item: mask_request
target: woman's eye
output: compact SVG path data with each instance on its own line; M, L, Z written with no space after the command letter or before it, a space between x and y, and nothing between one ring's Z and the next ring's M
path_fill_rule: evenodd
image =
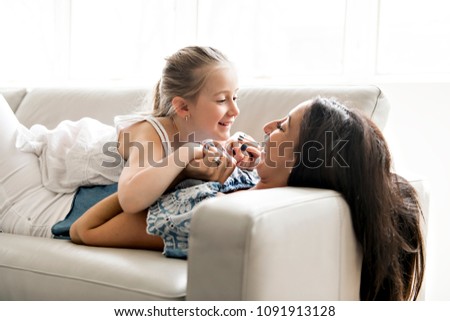
M226 99L220 99L222 100L217 100L218 103L225 103L226 101Z

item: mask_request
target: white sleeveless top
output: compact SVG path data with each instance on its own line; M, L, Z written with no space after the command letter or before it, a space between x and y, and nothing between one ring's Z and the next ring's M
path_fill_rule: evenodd
M124 165L122 157L118 154L117 147L118 132L122 129L140 121L148 121L156 130L161 140L165 155L170 155L172 148L167 133L161 123L151 115L125 115L115 117L115 127L104 124L92 118L83 118L77 121L63 121L54 129L50 130L41 125L34 125L29 129L19 124L17 128L18 133L16 141L16 146L21 152L34 153L39 159L40 170L43 184L47 189L56 193L73 193L79 186L96 185L105 185L117 182Z
M144 120L152 124L162 141L165 154L168 155L172 149L167 133L161 123L151 116L135 115L117 116L115 120L116 127L100 123L94 119L84 118L78 121L63 121L55 129L48 129L41 125L34 125L29 129L20 124L6 102L0 100L0 137L3 141L0 145L1 155L9 155L1 160L0 177L4 176L8 179L0 180L0 231L11 233L47 237L52 237L51 227L57 222L62 220L70 210L77 187L84 185L102 185L117 182L123 167L123 160L118 154L116 146L118 130ZM114 167L103 166L104 162L110 164L114 159ZM106 154L104 149L105 145L111 147ZM116 158L111 156L117 154Z
M144 120L150 123L155 129L159 136L161 140L164 151L165 156L168 156L172 151L172 147L167 133L165 129L162 125L154 116L150 115L131 114L129 115L120 115L115 117L114 120L115 125L117 134L123 129L128 127L134 124Z

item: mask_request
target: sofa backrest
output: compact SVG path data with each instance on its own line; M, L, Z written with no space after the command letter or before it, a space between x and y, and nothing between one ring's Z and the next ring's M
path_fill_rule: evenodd
M21 123L28 127L34 124L41 124L53 129L57 124L63 120L77 120L83 117L91 117L108 124L113 125L114 115L127 114L139 109L147 95L149 89L139 88L126 89L106 88L94 88L90 89L80 88L38 88L30 90L23 99L16 112L17 117Z
M264 134L262 128L264 124L272 120L285 117L289 112L293 108L302 102L319 96L324 97L335 98L349 108L356 108L360 110L369 117L382 129L386 124L390 107L388 102L378 87L374 86L339 86L325 87L294 87L272 88L244 88L239 91L238 98L238 105L241 111L240 115L233 126L234 131L243 131L251 135L260 142Z
M120 114L126 114L143 108L150 108L148 102L152 92L147 88L37 88L25 92L22 88L11 91L0 90L5 96L20 121L27 127L37 123L53 128L61 121L66 119L75 120L85 117L92 117L108 124L113 124L113 116ZM318 96L335 98L350 108L357 108L373 119L381 129L386 125L389 109L389 103L379 88L375 86L350 86L308 87L243 87L238 94L238 105L241 112L233 127L233 131L244 131L260 141L263 137L262 127L268 121L284 117L294 107L304 101Z

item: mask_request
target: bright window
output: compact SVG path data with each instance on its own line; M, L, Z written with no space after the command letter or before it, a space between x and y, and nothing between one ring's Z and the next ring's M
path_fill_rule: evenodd
M376 82L382 77L405 77L423 80L424 75L436 79L450 79L450 12L446 6L446 0L409 1L403 0L189 0L0 0L0 38L2 42L0 53L0 86L31 86L60 84L138 84L146 86L154 83L159 76L166 56L187 45L211 45L221 50L237 64L242 83L288 84L361 81Z
M59 19L58 5L52 0L44 0L34 1L30 0L14 1L0 0L0 81L7 87L10 81L43 81L60 78L60 73L66 66L66 61L62 62L62 57L66 49L62 45L63 43L61 31L58 27Z
M240 74L254 79L291 78L296 76L340 74L343 70L343 62L345 27L345 0L280 0L276 1L260 0L244 1L240 0L224 1L217 1L199 0L198 38L201 43L209 43L221 49L239 64Z
M160 74L166 56L182 47L195 42L195 11L194 1L160 0L77 0L72 2L71 11L71 18L70 77L74 79L93 78L103 78L112 80L133 79L151 79Z
M379 29L379 39L377 72L381 74L404 74L408 75L422 73L426 74L433 73L450 73L450 10L447 0L438 0L418 1L398 0L394 1L380 0Z

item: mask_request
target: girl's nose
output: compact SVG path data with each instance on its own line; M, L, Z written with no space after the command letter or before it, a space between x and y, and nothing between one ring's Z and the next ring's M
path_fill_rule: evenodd
M229 114L236 117L237 116L239 115L240 111L238 107L237 102L233 100L230 106L229 110Z

